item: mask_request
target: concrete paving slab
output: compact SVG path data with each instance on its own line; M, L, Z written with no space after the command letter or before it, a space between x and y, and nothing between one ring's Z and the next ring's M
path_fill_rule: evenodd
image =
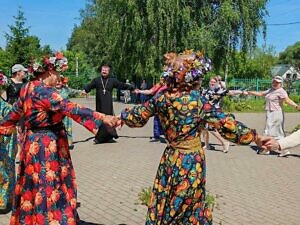
M152 133L152 119L145 127L136 129L124 127L118 132L120 136L116 143L93 145L93 135L77 124L73 124L73 129L75 148L71 153L76 173L78 185L78 200L81 204L78 211L84 225L90 224L97 225L144 224L147 207L137 204L138 200L137 196L141 189L152 185L160 158L165 146L161 143L151 143L149 138ZM206 151L207 169L207 188L209 192L216 196L217 205L213 210L214 224L266 224L270 225L285 224L300 224L300 163L300 146L292 149L293 156L280 158L275 155L259 155L249 146L238 146L232 143L227 154L221 153L221 147L213 137L210 142L216 147L216 151ZM236 113L236 118L251 127L256 128L262 134L265 118L264 113ZM295 125L300 123L300 113L287 113L286 118L285 129L289 132ZM91 97L73 100L90 108L95 108L95 99ZM0 225L8 225L10 214L0 216ZM114 103L116 114L122 109L129 106L122 103Z

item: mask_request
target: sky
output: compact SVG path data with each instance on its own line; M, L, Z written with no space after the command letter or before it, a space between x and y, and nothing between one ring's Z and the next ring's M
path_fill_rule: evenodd
M29 27L30 35L34 35L38 37L42 46L48 44L55 50L62 50L66 49L66 45L70 37L75 24L80 25L80 10L85 8L86 0L4 0L0 0L0 47L4 48L6 44L6 40L4 34L9 32L9 28L8 25L14 25L15 20L13 17L17 15L18 9L20 6L26 19L26 27ZM270 0L267 6L269 12L269 16L266 16L267 28L267 36L265 41L263 40L262 35L258 35L258 46L261 47L264 43L267 46L274 46L276 53L283 51L289 46L300 40L300 0ZM288 25L273 25L275 24L290 24Z

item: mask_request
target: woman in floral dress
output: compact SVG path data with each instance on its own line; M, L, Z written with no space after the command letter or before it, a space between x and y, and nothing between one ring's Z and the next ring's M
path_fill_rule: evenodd
M133 107L133 108L122 111L121 116L122 121L127 125L131 127L140 127L144 126L150 117L156 114L159 116L168 144L161 158L154 183L146 220L146 225L153 224L157 225L166 224L184 224L212 224L212 214L205 204L205 192L206 172L205 155L200 143L200 138L201 132L204 128L206 123L214 126L220 133L223 137L232 142L239 144L247 144L259 139L256 131L247 127L233 118L217 110L211 105L207 101L194 87L198 85L199 80L210 68L210 61L202 56L201 52L193 53L189 51L177 56L173 53L166 54L166 65L164 74L168 87L167 89L156 96L152 97L146 104Z
M59 79L59 72L67 67L67 61L60 52L53 57L45 57L41 62L35 61L30 68L30 72L34 74L36 80L29 82L21 89L20 98L14 105L11 111L0 123L0 134L10 134L17 123L21 116L25 116L25 136L20 156L20 164L18 169L12 213L10 225L25 224L37 224L41 225L56 224L75 224L79 219L76 208L76 196L77 190L75 174L71 160L66 132L61 120L66 116L70 117L93 133L97 133L98 127L103 123L109 126L113 127L117 125L118 119L112 116L107 116L89 109L81 106L61 97L58 93L55 88Z
M15 159L17 151L17 137L16 130L14 130L11 135L5 136L0 134L0 213L8 213L11 209L13 197L13 190L15 186ZM11 105L4 101L1 96L2 92L7 84L7 79L5 75L0 71L0 122L3 118L11 109Z

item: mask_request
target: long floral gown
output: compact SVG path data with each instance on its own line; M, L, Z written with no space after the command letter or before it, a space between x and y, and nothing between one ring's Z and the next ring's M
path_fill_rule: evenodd
M16 129L11 135L5 136L0 134L0 211L5 213L9 211L11 207L13 198L13 192L15 185L15 159L17 151L17 140ZM3 116L5 116L11 109L11 105L10 105L0 97L0 121L3 120Z
M15 189L15 196L10 224L12 225L23 224L37 224L41 225L54 224L68 225L75 224L78 219L76 207L76 196L77 190L75 174L72 163L68 146L67 135L62 123L62 119L67 116L79 123L95 134L101 123L102 114L98 113L62 98L54 88L47 86L39 81L34 81L29 83L21 89L20 98L17 103L13 106L12 111L0 123L0 134L9 134L22 115L25 117L25 137L20 156L20 164L17 173L17 181Z
M150 117L156 114L159 116L164 132L169 143L164 152L161 158L154 183L146 220L147 225L153 224L157 225L166 224L181 224L185 225L190 224L212 224L212 216L211 212L204 203L205 199L206 166L205 161L205 155L200 143L200 134L206 123L215 126L222 136L235 143L242 144L248 144L254 140L257 135L255 130L250 129L230 116L218 111L203 98L199 92L194 90L189 93L187 92L171 94L166 91L154 97L150 100L145 105L141 105L122 111L121 116L122 120L130 127L143 127Z
M82 91L80 90L73 89L67 86L63 85L61 88L57 89L60 95L65 99L70 99L68 98L72 95L78 95L82 93ZM67 133L68 142L69 146L72 146L73 144L72 127L72 121L69 117L65 117L63 120L64 125Z

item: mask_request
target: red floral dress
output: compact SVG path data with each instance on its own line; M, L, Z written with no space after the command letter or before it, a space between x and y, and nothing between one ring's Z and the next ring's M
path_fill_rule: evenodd
M62 98L54 88L47 86L39 81L29 82L21 91L20 99L14 106L9 114L0 123L0 134L9 134L23 115L25 118L25 135L20 156L20 162L15 190L15 196L10 224L12 225L23 224L40 224L38 225L55 224L67 225L76 224L78 217L76 207L76 194L77 190L75 174L72 163L68 146L67 135L62 122L62 120L66 115L79 123L95 134L101 123L102 114L98 113Z

